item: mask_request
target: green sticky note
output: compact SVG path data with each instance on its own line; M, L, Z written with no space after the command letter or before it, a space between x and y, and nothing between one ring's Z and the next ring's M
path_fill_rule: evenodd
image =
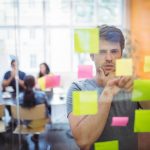
M112 141L100 142L95 143L94 146L95 150L119 150L119 142L116 140Z
M150 56L145 56L144 61L144 72L150 72Z
M137 79L139 80L134 80L133 90L132 95L132 101L145 101L150 100L150 80L143 80Z
M131 58L129 59L117 59L116 62L116 76L132 76L133 71L133 67L132 60Z
M150 110L135 110L135 115L134 128L134 132L150 132Z
M73 94L73 114L76 115L93 115L97 113L98 111L98 100L97 91L74 91Z
M85 29L75 29L74 32L74 43L75 51L79 53L98 53L99 51L99 29L97 28L87 28L89 29L83 28Z

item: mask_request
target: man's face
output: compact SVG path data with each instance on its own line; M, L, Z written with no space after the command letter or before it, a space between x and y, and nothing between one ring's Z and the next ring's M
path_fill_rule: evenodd
M16 70L17 66L16 62L13 62L11 66L12 68L12 69Z
M117 43L111 42L101 39L100 42L100 49L99 54L94 54L92 57L92 58L95 63L96 69L98 72L100 67L101 68L104 70L105 75L107 75L112 72L115 72L115 63L116 59L121 58L122 53L121 50L120 44L119 42Z

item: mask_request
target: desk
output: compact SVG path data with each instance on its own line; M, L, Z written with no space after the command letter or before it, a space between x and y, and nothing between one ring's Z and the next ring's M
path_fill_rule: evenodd
M2 98L2 92L0 92L0 104L9 105L14 105L16 101L16 99L14 98L9 98L8 99L4 98L6 99Z
M55 93L51 101L49 101L49 105L51 105L51 115L52 123L68 123L67 115L66 106L66 98L64 95L62 100L60 97L60 95L56 94ZM2 92L0 95L0 104L9 105L15 105L16 103L16 102L15 98L3 99L2 96Z

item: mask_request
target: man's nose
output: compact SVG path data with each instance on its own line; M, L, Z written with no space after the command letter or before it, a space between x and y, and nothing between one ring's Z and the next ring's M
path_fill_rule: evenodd
M106 57L106 61L112 62L110 61L112 61L112 57L111 53L107 52Z

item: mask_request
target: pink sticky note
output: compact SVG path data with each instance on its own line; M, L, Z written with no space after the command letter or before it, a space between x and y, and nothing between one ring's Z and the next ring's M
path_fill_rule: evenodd
M128 117L114 117L112 118L112 122L111 126L127 126L129 119Z
M93 66L91 65L79 65L78 68L78 78L93 78Z
M60 76L58 75L48 75L45 77L46 83L46 88L48 88L60 86Z

